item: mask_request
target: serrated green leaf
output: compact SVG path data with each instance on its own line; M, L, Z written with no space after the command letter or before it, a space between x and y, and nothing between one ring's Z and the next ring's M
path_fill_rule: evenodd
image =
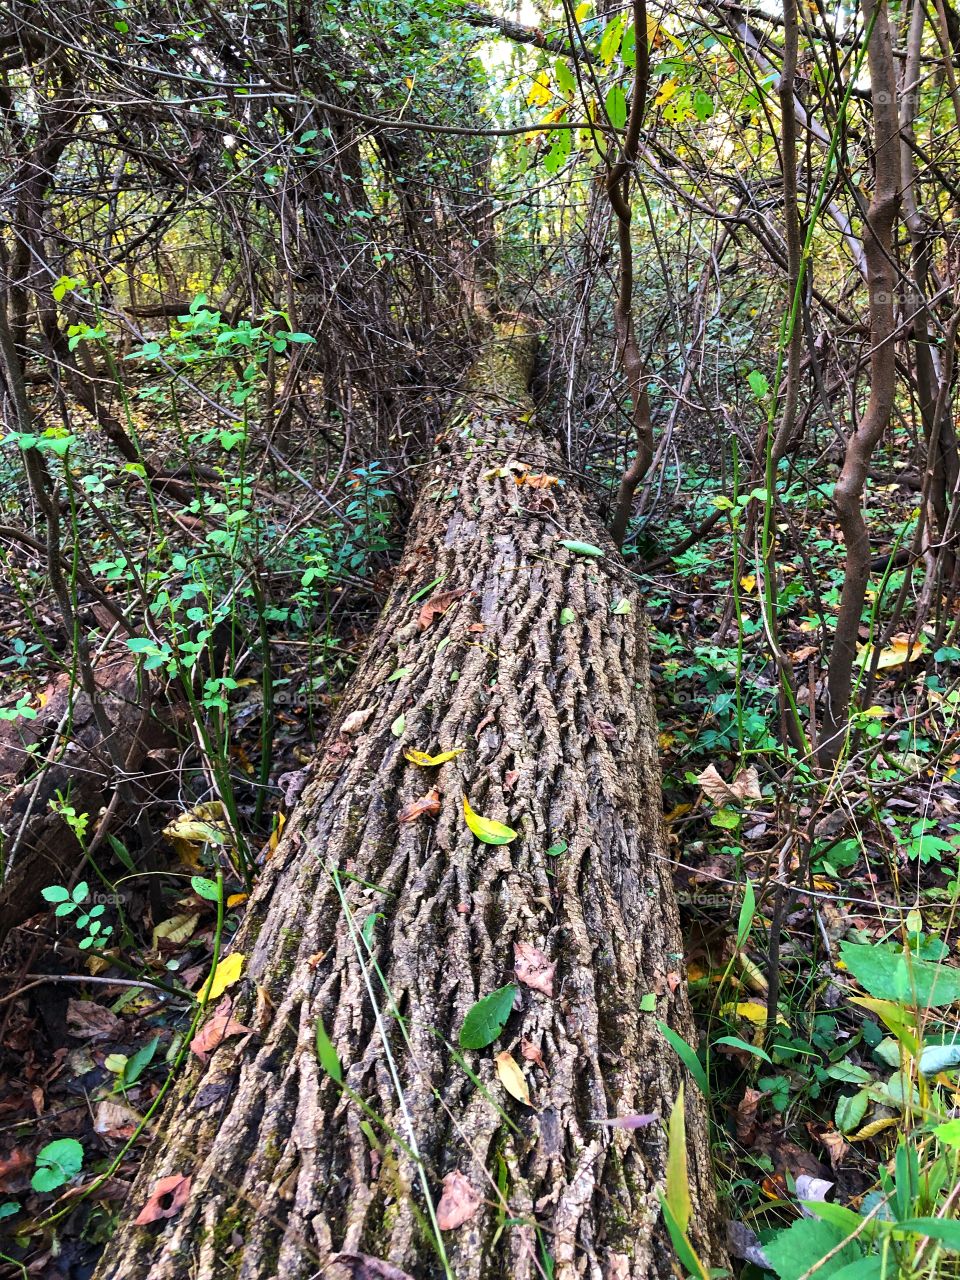
M492 1043L500 1034L510 1015L518 988L515 984L510 983L475 1002L468 1011L460 1031L459 1040L461 1047L469 1049L481 1049Z

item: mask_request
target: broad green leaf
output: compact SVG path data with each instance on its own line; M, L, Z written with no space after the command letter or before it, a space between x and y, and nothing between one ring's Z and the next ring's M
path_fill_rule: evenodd
M571 93L576 90L576 80L574 75L565 59L559 57L554 66L554 71L557 84L561 92L565 94Z
M602 549L592 544L580 541L572 540L560 540L560 545L572 552L579 555L590 557L602 557L606 554Z
M43 897L47 902L54 903L61 903L70 900L70 893L64 886L56 885L43 888L41 892Z
M612 85L607 93L605 102L606 112L612 126L618 129L623 127L627 118L627 103L623 89L617 85Z
M322 1019L318 1016L316 1024L316 1049L318 1061L327 1074L338 1084L342 1083L343 1077L342 1066L337 1051L326 1032Z
M406 725L405 714L401 713L391 724L391 732L395 738L400 738L406 730Z
M568 843L564 838L549 847L546 851L546 856L551 857L559 857L568 850Z
M862 1250L856 1242L844 1243L850 1232L816 1218L799 1219L764 1246L764 1253L780 1280L797 1280L807 1272L815 1268L814 1273L820 1280L831 1280L841 1268L862 1258ZM833 1250L838 1250L826 1263L822 1262Z
M468 828L482 842L493 845L501 845L509 843L517 837L518 833L509 827L495 820L476 814L470 805L465 794L463 800L463 811Z
M925 1075L935 1075L940 1072L954 1068L960 1065L960 1044L956 1043L948 1045L931 1045L924 1048L921 1054L919 1062L919 1071Z
M835 1121L838 1129L844 1133L851 1133L858 1128L866 1113L870 1096L866 1090L860 1090L855 1094L841 1097L836 1104L835 1113Z
M45 1192L57 1189L73 1178L82 1168L84 1152L80 1142L72 1138L62 1138L46 1144L37 1154L36 1159L37 1168L30 1183L37 1192Z
M622 616L629 615L632 611L632 607L630 601L626 599L621 599L611 608L611 613L616 616Z
M860 984L873 996L888 1001L915 1004L921 1008L943 1007L960 999L960 970L917 958L897 947L886 944L876 945L843 942L840 947L841 959Z
M565 626L571 624L575 621L576 617L574 610L568 607L566 607L561 610L559 617L560 626Z
M465 748L458 748L442 751L434 756L427 753L410 747L404 751L404 758L417 765L424 767L438 766L458 756L464 752Z
M191 886L195 892L202 898L209 901L216 902L219 900L220 892L217 882L206 877L198 876L193 876L191 879Z
M472 1005L467 1013L460 1031L459 1040L461 1047L469 1049L481 1049L492 1043L500 1034L510 1015L518 988L515 984L510 983L482 998Z
M135 1084L155 1055L160 1041L158 1035L126 1061L123 1071L123 1084Z

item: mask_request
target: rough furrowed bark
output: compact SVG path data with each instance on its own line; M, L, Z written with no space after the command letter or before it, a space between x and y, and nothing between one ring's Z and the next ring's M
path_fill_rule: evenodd
M164 1117L130 1196L129 1213L101 1263L98 1278L390 1276L384 1262L420 1280L449 1275L465 1280L541 1277L545 1248L560 1280L664 1277L676 1274L657 1199L665 1178L666 1142L662 1121L631 1130L605 1124L612 1117L655 1112L666 1120L681 1081L680 1065L655 1026L658 1017L691 1039L674 896L660 817L660 781L640 595L576 484L538 488L531 478L558 473L559 456L534 426L526 390L535 343L502 327L479 361L426 473L394 589L343 704L336 726L252 899L233 948L247 957L232 1013L253 1032L222 1044L204 1067L194 1063ZM475 1001L514 979L518 942L538 947L556 966L552 997L520 981L511 1017L492 1047L474 1052L456 1046L465 1015ZM686 1100L692 1237L706 1262L720 1263L703 1108L692 1086ZM464 1225L440 1232L445 1263L429 1223L447 1176L456 1169L468 1180L481 1202ZM131 1224L159 1179L173 1173L193 1178L186 1207L158 1228ZM464 824L463 796L478 813L510 824L519 837L501 846L479 843ZM532 1105L513 1100L498 1080L494 1057L505 1050L524 1068ZM318 1018L340 1055L343 1087L318 1062ZM441 795L438 815L399 823L402 810L435 787ZM405 760L405 749L436 752L459 747L465 752L437 768ZM562 539L600 543L603 559L565 549Z

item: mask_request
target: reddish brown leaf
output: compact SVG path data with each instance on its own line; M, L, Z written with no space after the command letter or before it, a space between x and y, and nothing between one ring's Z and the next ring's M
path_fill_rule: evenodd
M156 1182L149 1198L135 1220L134 1225L144 1225L173 1217L183 1209L189 1197L192 1178L188 1175L174 1174L161 1178Z
M553 986L556 964L550 962L545 954L533 945L525 942L515 942L514 947L516 976L520 982L543 993L549 998L553 998Z
M446 1175L443 1181L443 1192L437 1208L437 1224L441 1230L451 1230L457 1228L475 1215L481 1205L481 1198L464 1175L457 1168Z
M521 1054L524 1059L533 1063L537 1066L547 1075L549 1075L541 1050L529 1040L525 1036L521 1040Z
M524 484L533 489L546 489L559 483L558 477L543 473L528 473L514 477L518 486Z
M504 777L504 790L511 791L519 778L519 771L515 770L511 770L506 773Z
M424 816L435 816L440 813L441 804L439 791L435 788L423 796L408 803L400 812L398 816L398 822L402 824L411 823Z
M419 611L417 622L419 630L424 631L428 629L436 618L444 614L454 602L463 597L467 592L463 589L437 593L426 600Z
M468 627L468 631L472 633L485 633L485 624L481 622L477 622L472 624Z
M193 1039L190 1045L191 1050L202 1062L206 1062L208 1056L225 1040L233 1036L247 1034L248 1028L232 1018L231 1014L232 1004L229 998L218 1005L213 1015Z

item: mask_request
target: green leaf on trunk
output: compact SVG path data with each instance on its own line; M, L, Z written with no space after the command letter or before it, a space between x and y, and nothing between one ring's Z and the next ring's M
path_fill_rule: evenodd
M602 557L606 554L603 549L592 544L585 542L573 540L560 540L560 545L572 552L576 554L588 557Z
M492 1043L500 1034L510 1015L518 988L514 983L510 983L482 998L472 1005L467 1013L460 1031L459 1042L462 1047L470 1049L481 1049Z
M316 1049L318 1060L321 1066L332 1079L338 1084L342 1083L343 1076L342 1067L337 1051L327 1034L321 1018L318 1017L316 1024Z
M495 845L501 845L509 843L516 838L518 833L506 825L495 820L484 817L475 813L465 794L463 800L463 806L464 816L468 827L475 836L484 843Z

